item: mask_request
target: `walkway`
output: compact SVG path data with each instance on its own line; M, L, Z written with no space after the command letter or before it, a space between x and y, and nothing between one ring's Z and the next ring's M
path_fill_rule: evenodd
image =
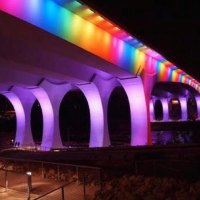
M9 200L23 200L28 199L28 192L26 175L17 174L11 173L13 174L8 174L8 190L6 191L4 187L4 172L0 171L0 199ZM39 176L33 176L32 179L32 189L30 197L30 200L34 200L36 198L57 188L64 184L60 182L51 180L43 179L38 175ZM81 183L80 185L76 183L72 183L64 187L64 195L65 199L76 200L83 200L84 198L84 191L83 186ZM61 189L54 191L46 196L41 198L41 200L60 200L62 194ZM87 186L86 189L87 197L92 197L86 199L92 199L93 194L96 190L96 186Z

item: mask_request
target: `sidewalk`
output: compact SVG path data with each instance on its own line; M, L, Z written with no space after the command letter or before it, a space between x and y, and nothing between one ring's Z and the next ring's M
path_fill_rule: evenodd
M4 182L4 175L1 171L0 176L0 199L7 200L23 200L27 199L28 195L28 192L27 179L26 175L12 173L7 175L9 176L7 177L8 181L8 188L6 192L6 189L4 187L5 183ZM45 193L57 188L63 184L63 183L56 181L44 179L40 176L34 175L36 176L32 176L32 188L30 197L33 199L40 196Z
M8 189L9 190L5 191L4 184L4 174L0 172L0 199L7 200L27 200L28 198L27 176L20 174L9 174L8 177ZM44 179L40 176L36 175L32 177L32 188L30 198L30 200L32 200L61 186L65 183L52 180ZM66 200L70 199L71 200L84 200L84 189L82 184L78 184L74 182L64 187L64 196ZM41 198L41 200L60 200L61 198L61 189L60 189L51 193L46 196ZM88 185L86 189L87 197L87 199L92 199L91 196L93 196L96 189L96 187L91 185L90 186Z
M7 200L23 200L27 199L27 193L21 192L15 191L17 190L8 189L7 193L5 190L5 188L0 187L0 199ZM38 195L32 194L31 195L31 199L33 199L37 197L38 197Z

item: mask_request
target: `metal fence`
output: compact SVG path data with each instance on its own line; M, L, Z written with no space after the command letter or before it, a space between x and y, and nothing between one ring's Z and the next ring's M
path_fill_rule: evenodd
M5 190L12 189L20 192L24 192L25 196L29 199L52 200L68 199L73 200L87 200L94 199L95 193L101 189L101 169L97 167L84 166L80 165L75 165L59 163L36 161L30 160L14 159L0 158L0 186L5 188ZM45 184L52 183L50 186L46 187L45 190L40 191L38 183L42 180L46 180ZM29 176L31 172L31 185L30 183Z

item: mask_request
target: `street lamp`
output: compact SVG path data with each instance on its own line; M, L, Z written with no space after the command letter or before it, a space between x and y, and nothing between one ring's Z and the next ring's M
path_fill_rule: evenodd
M29 172L26 172L27 177L27 181L28 193L28 200L30 199L30 195L32 188L32 172L28 171Z

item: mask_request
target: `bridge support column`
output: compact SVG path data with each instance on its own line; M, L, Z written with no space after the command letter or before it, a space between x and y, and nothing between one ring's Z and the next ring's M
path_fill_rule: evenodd
M103 108L99 92L96 86L92 83L87 83L89 84L77 84L76 87L77 87L82 91L86 98L88 103L90 114L90 138L89 147L103 147L104 145L104 121Z
M104 135L103 126L103 112L101 100L98 90L95 85L91 83L81 84L72 85L70 84L64 84L56 85L51 83L47 81L43 81L41 85L40 86L46 90L48 95L51 102L54 115L54 125L52 135L51 137L47 137L45 140L51 141L51 147L54 148L58 148L63 147L61 139L59 124L59 111L62 100L67 93L71 90L79 88L83 93L88 103L90 114L90 137L89 146L92 147L102 147L103 145L103 139Z
M161 98L160 100L162 105L163 113L163 121L169 121L169 110L168 99L164 98Z
M104 122L104 129L103 146L106 147L111 145L109 133L108 126L108 104L111 94L113 90L118 84L117 80L114 78L103 78L99 76L96 76L94 82L97 87L98 87L99 93L100 94L103 108Z
M35 145L34 141L33 140L32 132L31 127L31 110L36 98L35 97L28 89L16 86L12 88L12 91L17 95L20 100L24 110L25 118L25 128L23 136L23 140L19 141L20 142L20 146L27 147L27 146L34 147Z
M46 135L47 138L43 138L43 140L44 140L42 145L46 146L45 145L45 141L49 141L50 145L51 143L51 148L64 148L62 143L60 130L59 115L60 105L66 93L72 89L72 88L71 84L67 83L61 84L55 84L48 81L44 80L40 85L46 92L48 96L50 103L51 103L54 116L53 121L54 126L52 128L52 135L50 136Z
M200 96L196 96L195 98L197 107L197 113L198 117L197 115L197 120L200 120Z
M25 134L25 115L24 110L22 104L20 100L17 96L17 95L12 92L2 92L1 94L5 96L11 103L15 111L16 115L16 131L15 142L19 142L20 146L23 146L24 142Z
M150 121L154 121L155 119L154 105L153 100L150 100L149 108L150 114Z
M135 77L135 78L119 80L126 93L127 94L130 107L131 123L131 146L141 145L145 145L148 144L148 127L149 121L147 107L145 96L144 89L142 81L140 77Z
M188 117L187 110L187 99L184 97L179 97L180 104L181 108L181 120L183 121L187 121Z
M52 106L48 96L46 92L42 88L38 87L37 87L28 88L28 90L35 96L39 103L41 107L43 118L43 132L41 148L43 150L50 150L52 147L53 143L52 138L53 138L54 122L54 116Z
M151 145L152 143L152 134L150 122L150 112L149 107L150 101L152 90L156 81L156 74L155 69L153 69L149 71L147 71L149 70L144 68L143 77L143 85L144 89L143 89L145 97L147 112L146 110L147 114L147 144Z
M127 78L123 79L118 79L112 78L104 79L100 77L96 77L94 81L98 88L100 93L103 105L104 113L104 146L108 146L110 145L110 141L108 127L107 110L108 112L108 104L110 97L111 94L115 87L121 85L125 91L126 95L127 95L130 109L131 123L131 139L130 144L131 146L142 145L146 145L147 143L148 138L147 117L147 108L145 98L144 90L142 81L140 77Z

